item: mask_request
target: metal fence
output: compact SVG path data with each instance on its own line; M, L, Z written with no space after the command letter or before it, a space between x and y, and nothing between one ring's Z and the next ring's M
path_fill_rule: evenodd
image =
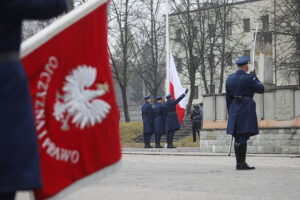
M130 121L135 122L142 121L141 110L142 105L129 105L128 108L130 119ZM119 107L121 119L122 122L126 121L125 120L124 114L124 110L123 106L121 106Z

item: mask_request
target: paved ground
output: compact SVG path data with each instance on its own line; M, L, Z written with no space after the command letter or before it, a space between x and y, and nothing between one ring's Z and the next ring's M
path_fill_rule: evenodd
M168 154L170 155L135 155L133 151L125 151L122 162L122 166L117 173L102 180L95 180L65 197L64 200L150 200L192 200L196 199L211 200L236 200L240 199L247 200L294 200L299 199L300 193L300 160L299 156L290 157L286 156L281 157L271 155L267 157L261 156L249 156L248 161L251 165L255 165L257 169L253 171L236 171L234 168L234 157L221 156L193 155L183 156ZM18 194L17 200L25 200L29 199L26 193Z

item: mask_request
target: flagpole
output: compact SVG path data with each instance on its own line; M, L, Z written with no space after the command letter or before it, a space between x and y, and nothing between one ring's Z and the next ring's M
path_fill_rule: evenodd
M167 0L166 15L166 76L165 89L165 93L168 94L170 93L169 83L170 81L169 64L170 58L170 54L169 37L169 7L168 9L169 4L169 0Z
M252 70L250 71L254 72L255 68L254 64L255 60L255 54L256 44L257 34L258 28L258 24L257 22L256 26L254 40L253 50L252 65Z

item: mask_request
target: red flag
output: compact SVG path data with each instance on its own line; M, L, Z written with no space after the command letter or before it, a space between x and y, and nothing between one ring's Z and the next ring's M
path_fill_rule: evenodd
M176 99L185 92L185 88L182 87L178 74L176 68L173 56L170 54L169 72L170 82L169 81L170 92L175 99ZM178 116L179 123L182 123L183 120L185 115L187 100L188 102L188 98L183 98L176 106L176 112Z
M41 157L41 165L43 188L35 192L35 198L42 199L51 197L70 185L86 176L108 167L120 160L121 156L121 151L119 139L119 112L116 102L111 71L109 64L107 37L107 1L94 0L68 14L41 33L34 37L23 45L23 61L28 77L32 97Z

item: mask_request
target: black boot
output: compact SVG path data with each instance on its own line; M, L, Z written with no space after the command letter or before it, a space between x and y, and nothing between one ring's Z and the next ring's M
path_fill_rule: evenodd
M172 144L173 143L168 143L167 146L167 148L178 148Z
M236 169L239 170L252 170L256 168L254 167L250 167L246 162L247 145L247 143L243 144L238 144L236 148L236 143L235 145L235 149L237 148L237 152L239 152L235 154L239 157L237 157L237 162Z
M193 142L196 142L196 133L193 133Z
M153 135L149 134L146 134L145 141L145 148L154 148L150 145L151 141L151 136Z
M160 145L161 135L162 134L156 134L155 137L155 145L156 143L155 148L164 148Z
M177 147L173 145L173 140L174 132L170 132L169 135L167 142L168 146L167 144L167 148L177 148Z
M236 162L237 164L242 162L240 155L240 151L239 150L240 144L238 143L234 143L234 148L235 152Z
M154 148L149 144L151 143L146 143L144 147L145 148Z

